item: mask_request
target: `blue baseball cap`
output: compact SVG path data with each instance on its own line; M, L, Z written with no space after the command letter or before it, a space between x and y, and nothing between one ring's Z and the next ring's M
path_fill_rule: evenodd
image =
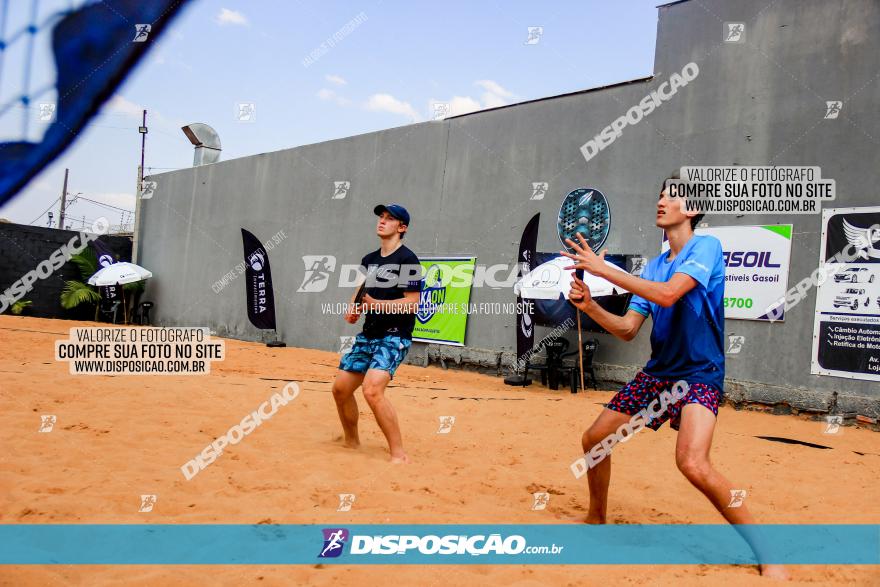
M387 211L392 216L400 221L405 225L409 225L410 221L410 216L407 210L402 205L395 203L390 203L388 204L383 204L377 205L374 209L374 214L378 216L383 212Z

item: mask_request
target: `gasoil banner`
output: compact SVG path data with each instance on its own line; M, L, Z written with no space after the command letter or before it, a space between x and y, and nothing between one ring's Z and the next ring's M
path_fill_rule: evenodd
M712 235L721 242L725 265L725 282L724 305L725 318L768 321L782 321L784 317L782 308L771 316L766 311L778 300L785 297L788 286L788 281L792 234L792 225L787 224L777 225L733 226L699 228L694 232L699 235ZM669 248L664 234L663 252Z
M420 259L424 272L424 278L420 299L420 303L412 336L414 341L464 346L471 288L476 257L433 257Z

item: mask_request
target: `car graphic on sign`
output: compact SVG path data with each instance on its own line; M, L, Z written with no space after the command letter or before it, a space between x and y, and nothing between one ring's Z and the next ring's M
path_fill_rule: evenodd
M834 274L833 278L835 282L860 283L873 283L875 278L868 268L862 267L852 267Z
M848 307L854 311L860 306L859 296L866 294L864 289L848 288L841 294L835 297L833 303L833 307L836 309L840 307Z

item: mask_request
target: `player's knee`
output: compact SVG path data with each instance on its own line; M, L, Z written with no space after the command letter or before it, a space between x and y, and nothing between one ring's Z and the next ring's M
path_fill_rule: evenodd
M595 446L600 443L607 435L594 423L590 428L585 431L582 437L582 446L584 453L588 452Z
M704 456L696 455L683 451L676 452L676 464L681 473L692 483L699 486L705 482L711 469L708 459Z
M590 447L589 440L589 429L583 432L581 443L582 447L584 453L588 452Z
M381 383L365 381L363 385L363 395L368 404L373 405L382 399L384 392L385 385Z
M332 388L332 392L333 396L336 401L341 401L346 399L353 394L353 390L349 388L350 386L344 384L337 380L333 382Z

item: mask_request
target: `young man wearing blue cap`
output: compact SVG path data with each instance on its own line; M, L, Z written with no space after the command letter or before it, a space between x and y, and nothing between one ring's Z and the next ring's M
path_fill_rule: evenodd
M356 323L361 314L365 314L363 331L356 337L353 349L342 357L332 390L343 429L345 446L355 448L359 446L358 425L359 409L353 392L362 385L364 396L388 442L392 463L408 463L409 459L403 448L400 430L395 410L385 395L385 388L410 349L421 287L421 267L418 257L401 242L410 222L409 212L398 203L375 206L374 212L378 217L376 233L380 240L380 248L364 256L360 263L367 273L361 299L359 290L353 297L350 311L345 314L346 321L352 324Z

